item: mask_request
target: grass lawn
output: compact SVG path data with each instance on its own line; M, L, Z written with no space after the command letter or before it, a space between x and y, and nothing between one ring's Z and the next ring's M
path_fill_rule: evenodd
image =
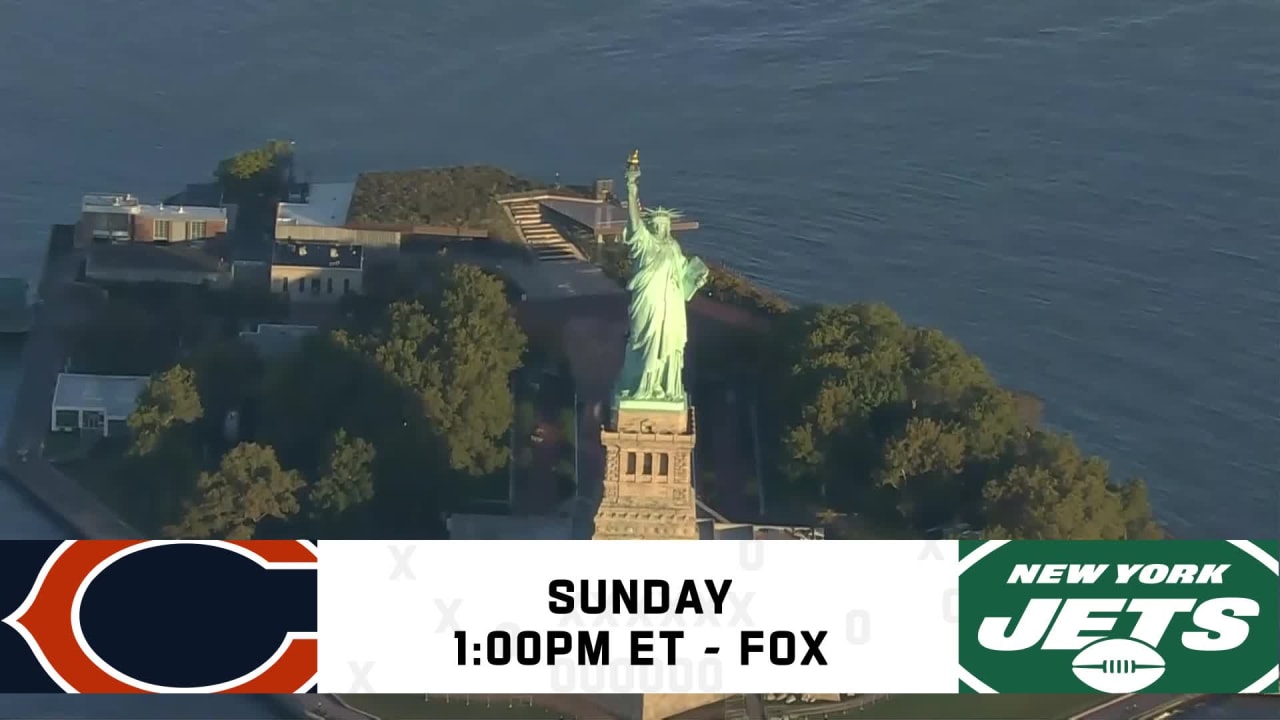
M900 695L871 705L832 716L852 720L932 720L943 718L950 720L1062 720L1106 700L1106 696L1088 695L970 695Z
M346 695L341 698L352 706L376 716L382 720L537 720L545 719L554 720L560 717L557 713L529 704L523 700L498 696L490 699L481 696L471 698L468 704L466 696L432 696L427 702L422 695Z

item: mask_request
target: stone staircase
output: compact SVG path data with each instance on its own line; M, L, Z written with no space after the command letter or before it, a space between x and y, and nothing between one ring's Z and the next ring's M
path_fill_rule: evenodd
M540 262L562 262L584 260L583 256L576 246L567 240L550 224L543 219L541 204L537 198L514 198L501 201L511 216L525 243Z

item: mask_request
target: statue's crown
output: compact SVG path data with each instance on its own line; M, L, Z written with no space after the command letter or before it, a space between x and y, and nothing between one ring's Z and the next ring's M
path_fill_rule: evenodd
M643 210L644 214L647 219L651 220L659 218L664 218L673 222L680 219L685 216L680 211L659 206L654 208Z

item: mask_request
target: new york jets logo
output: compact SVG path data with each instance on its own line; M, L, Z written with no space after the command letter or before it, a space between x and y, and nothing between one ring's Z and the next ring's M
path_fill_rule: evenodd
M1280 543L1237 541L1080 542L1049 541L961 542L960 619L960 654L963 689L973 692L1048 693L1104 692L1249 693L1276 692L1280 676L1280 559Z

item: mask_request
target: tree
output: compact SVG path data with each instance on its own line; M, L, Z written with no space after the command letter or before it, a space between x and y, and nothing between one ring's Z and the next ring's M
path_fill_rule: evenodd
M773 322L771 354L762 362L768 377L777 378L767 414L779 423L769 434L781 438L773 453L792 497L918 530L957 522L984 523L993 537L1097 538L1158 537L1143 483L1112 484L1104 461L1083 455L1069 438L1034 429L1039 415L1023 398L999 387L978 360L937 330L907 327L890 309L877 304L800 309L780 316Z
M983 507L989 535L998 538L1053 539L1123 539L1126 535L1127 520L1121 494L1108 483L1106 464L1100 458L1084 456L1070 439L1049 433L1039 432L1032 435L1013 468L988 482L983 491Z
M262 146L241 152L219 162L214 174L223 189L226 199L241 204L243 213L246 205L250 206L249 212L261 211L259 196L276 196L281 192L286 179L285 170L291 161L293 150L292 143L280 140L270 140Z
M795 493L825 496L833 490L847 502L867 485L879 445L877 422L906 402L909 359L905 345L906 329L893 312L883 305L856 305L805 309L782 317L776 324L778 357L773 359L774 369L767 375L781 378L770 401L782 426L777 433L782 439L780 451L783 473ZM842 478L847 487L831 487L830 478Z
M1146 483L1135 477L1120 487L1120 495L1126 528L1126 539L1135 540L1162 539L1166 537L1166 533L1153 518Z
M380 534L425 537L438 535L440 469L448 467L436 432L428 425L420 396L387 373L367 353L366 339L343 332L311 335L300 344L299 350L272 363L265 378L258 437L275 448L285 466L308 469L318 480L331 465L335 434L344 428L350 438L364 438L377 451L370 463L373 480L373 500L358 517L342 517L339 528L356 536L370 537ZM315 519L327 532L334 528L336 518L320 513ZM377 524L362 525L360 519L377 517Z
M216 472L201 474L196 483L197 496L187 507L179 523L165 530L171 537L245 539L252 538L260 522L267 518L286 520L299 511L297 493L305 484L299 473L282 468L273 450L269 447L252 443L242 443L225 454Z
M316 516L335 517L372 499L374 495L373 466L376 452L372 444L361 438L349 436L345 429L340 429L334 436L329 457L319 479L309 490L309 499Z
M262 146L240 152L219 162L214 174L221 182L242 182L253 181L278 170L282 161L292 155L292 143L281 140L269 140Z
M426 421L444 448L449 467L469 475L483 475L500 469L508 460L507 437L514 409L509 377L520 366L526 339L513 317L501 281L473 266L457 265L445 269L430 293L421 300L393 302L378 328L360 340L367 352L390 377L419 396Z
M177 366L151 378L141 393L134 410L126 420L133 436L129 454L137 456L147 455L158 447L166 431L173 426L190 424L204 415L193 372L181 366Z

